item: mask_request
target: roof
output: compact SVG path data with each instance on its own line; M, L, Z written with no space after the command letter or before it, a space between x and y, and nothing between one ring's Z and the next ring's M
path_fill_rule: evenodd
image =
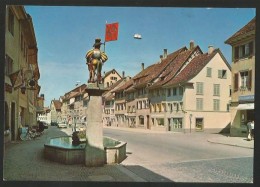
M160 79L151 86L149 87L150 89L155 88L161 86L171 80L176 75L183 65L190 57L195 51L200 51L198 52L202 53L201 49L200 50L199 46L198 46L191 50L187 50L187 49L180 52L176 58L171 62L164 72L160 75Z
M54 100L52 101L54 105L56 110L57 110L61 109L62 103L58 100Z
M152 81L160 75L167 67L171 61L177 57L180 52L187 50L187 48L185 47L183 47L178 50L170 54L165 58L159 63L154 64L141 71L140 73L133 77L134 81L134 86L135 88L139 88L144 86L148 83Z
M111 70L105 73L104 77L102 78L104 78L111 74L113 71L117 73L120 78L121 78L120 74L114 69Z
M185 83L195 77L206 65L216 54L220 52L219 49L216 49L210 54L207 53L199 55L192 59L190 63L176 76L171 80L164 85L165 87L174 85L181 84Z
M134 81L132 80L134 79L129 79L129 80L125 82L122 86L120 86L117 88L112 91L114 92L120 92L125 90L131 86L132 86Z
M234 34L228 39L224 42L227 44L229 44L233 43L233 42L241 37L246 36L249 34L249 35L251 34L255 34L256 21L256 17L253 18L253 19L238 31Z

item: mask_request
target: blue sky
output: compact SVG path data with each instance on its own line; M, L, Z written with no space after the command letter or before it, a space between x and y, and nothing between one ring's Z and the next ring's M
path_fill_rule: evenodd
M40 93L45 94L45 106L49 106L52 99L57 99L75 87L76 82L86 83L88 79L88 71L85 62L85 55L88 50L92 48L95 38L101 38L104 42L105 32L105 23L119 22L119 33L118 40L107 42L105 50L109 58L103 67L102 72L116 69L120 75L125 70L125 75L132 77L141 71L141 63L144 63L146 67L159 61L159 56L163 53L163 49L168 49L168 54L184 46L188 47L191 40L194 40L195 44L200 46L203 52L207 52L208 45L212 45L216 48L220 49L229 63L231 63L231 46L224 43L227 39L251 20L256 14L256 9L250 8L195 8L159 7L104 7L50 6L25 6L26 11L32 16L38 48L38 62L40 73L40 78L39 83L41 87ZM141 34L143 39L139 40L132 38L135 33Z

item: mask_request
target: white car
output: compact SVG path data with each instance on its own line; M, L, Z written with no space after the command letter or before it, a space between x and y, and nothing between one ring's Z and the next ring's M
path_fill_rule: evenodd
M59 128L67 128L67 124L63 123L60 123L56 126Z

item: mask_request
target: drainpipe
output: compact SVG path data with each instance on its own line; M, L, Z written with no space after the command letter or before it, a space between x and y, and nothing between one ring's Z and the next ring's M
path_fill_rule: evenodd
M189 115L190 121L190 132L191 134L191 130L192 118L192 114Z

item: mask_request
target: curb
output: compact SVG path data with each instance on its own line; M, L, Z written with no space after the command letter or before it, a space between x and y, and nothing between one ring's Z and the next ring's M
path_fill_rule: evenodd
M125 174L132 179L133 179L134 182L149 182L144 179L140 177L131 171L126 168L122 165L115 165L116 168Z
M208 139L207 141L211 143L219 144L231 146L240 147L250 149L254 149L254 147L244 146L236 144L232 144L219 142L211 140Z

